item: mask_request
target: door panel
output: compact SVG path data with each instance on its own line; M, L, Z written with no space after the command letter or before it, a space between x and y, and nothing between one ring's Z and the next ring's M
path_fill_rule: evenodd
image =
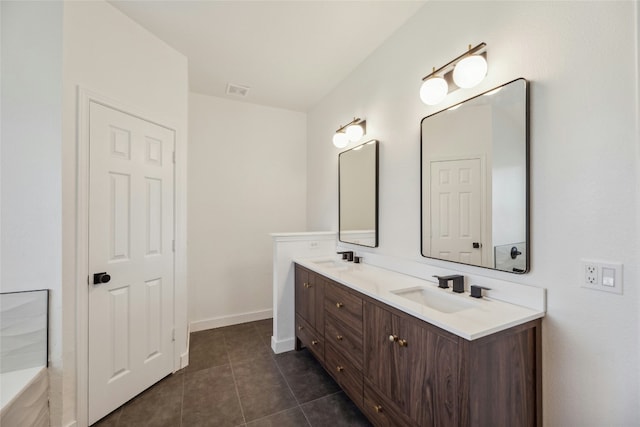
M174 258L172 246L174 222L173 218L174 200L173 165L174 131L93 102L90 106L89 234L89 422L93 423L170 373L173 367L173 338ZM93 273L106 272L112 277L108 283L93 284Z
M483 217L481 210L481 163L479 159L436 161L431 162L431 227L430 252L432 256L453 261L482 265L482 252L481 247L473 248L473 242L482 242L482 235L481 228Z

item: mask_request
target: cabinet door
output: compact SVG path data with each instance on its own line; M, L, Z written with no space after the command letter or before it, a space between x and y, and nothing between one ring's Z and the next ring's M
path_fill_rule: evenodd
M365 354L365 375L378 392L388 399L403 413L420 426L456 426L458 421L457 384L458 351L456 341L438 332L435 328L406 316L394 314L375 304L365 303L365 318L364 336Z
M310 322L320 335L324 335L325 323L325 312L324 308L325 292L327 285L327 279L322 276L311 273L314 277L311 279L314 299L312 303L314 306L313 312L313 317Z
M295 301L296 313L305 320L312 326L315 327L316 308L315 301L315 292L314 279L315 275L306 269L300 267L296 267L295 274Z
M395 360L396 344L388 339L393 333L391 312L371 303L365 302L364 307L364 375L376 388L382 394L396 403L402 399L399 395L399 380L400 376L399 367Z
M393 315L392 320L393 328L399 338L396 348L396 361L401 379L398 385L399 389L396 402L411 419L421 426L458 426L457 374L458 360L457 342L441 334L434 328L411 319Z
M295 310L298 315L308 322L310 326L316 329L319 333L323 333L324 329L324 290L327 281L324 277L296 265L295 274Z

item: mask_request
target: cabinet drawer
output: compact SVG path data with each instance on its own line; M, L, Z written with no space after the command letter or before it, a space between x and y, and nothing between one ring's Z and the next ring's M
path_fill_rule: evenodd
M341 355L333 348L331 344L328 344L325 349L326 368L338 383L349 396L358 406L362 406L363 386L363 376L360 370L355 367L350 361Z
M362 308L363 306L362 299L353 294L348 292L335 283L328 282L325 293L325 310L343 323L352 327L357 333L362 333L362 320L363 316Z
M362 369L363 354L362 347L362 334L354 331L343 323L336 319L330 315L325 316L325 341L330 343L338 353L347 358L360 370Z
M371 422L377 427L405 427L416 425L393 404L385 398L377 393L367 382L364 383L363 398L364 402L363 405L364 413Z
M309 349L320 362L324 362L324 339L313 327L300 316L296 314L296 337L301 341L303 345Z

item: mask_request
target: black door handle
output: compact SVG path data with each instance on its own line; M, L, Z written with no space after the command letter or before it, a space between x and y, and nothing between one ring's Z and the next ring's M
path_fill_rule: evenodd
M95 273L93 276L93 284L97 285L100 284L107 283L111 280L111 276L105 272L100 272L102 273Z
M479 242L473 242L472 245L474 249L478 249L482 247L482 244Z
M510 255L511 259L516 259L517 256L522 254L515 245L514 247L512 247L510 251Z

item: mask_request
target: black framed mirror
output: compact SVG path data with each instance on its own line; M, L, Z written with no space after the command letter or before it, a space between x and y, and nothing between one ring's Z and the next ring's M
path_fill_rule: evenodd
M339 231L338 235L341 242L354 244L369 247L378 247L378 160L379 152L377 140L372 140L339 154Z
M421 123L421 256L516 273L526 273L529 269L529 128L528 81L520 78L424 118Z

